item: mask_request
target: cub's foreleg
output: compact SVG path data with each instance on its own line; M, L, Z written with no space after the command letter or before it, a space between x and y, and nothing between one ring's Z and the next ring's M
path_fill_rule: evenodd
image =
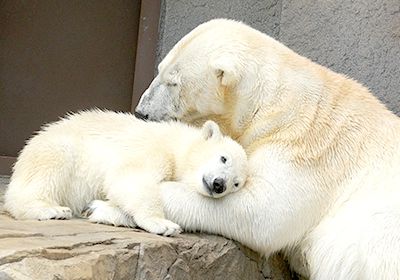
M136 224L141 228L149 232L167 236L180 234L181 230L180 226L166 219L164 215L160 194L160 183L164 178L162 170L154 168L137 168L137 165L133 167L127 166L120 168L106 179L106 185L105 189L107 198L113 204L119 207L126 214L132 216Z
M82 216L88 218L90 222L96 223L107 224L116 226L120 226L134 228L137 226L132 216L131 216L124 212L118 207L109 201L98 200L94 200L88 204L86 208L82 212Z

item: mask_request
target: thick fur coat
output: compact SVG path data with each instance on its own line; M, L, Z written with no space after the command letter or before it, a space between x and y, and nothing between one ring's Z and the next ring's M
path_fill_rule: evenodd
M362 85L346 76L336 73L301 56L270 37L239 22L220 19L202 24L180 40L159 65L159 73L142 97L136 109L136 115L152 120L179 119L189 123L200 124L206 119L214 119L224 132L236 139L245 147L249 157L251 174L244 189L218 201L208 200L196 194L168 185L163 188L163 200L167 217L189 230L203 230L233 238L266 255L282 250L286 252L293 268L304 276L319 280L336 279L400 279L400 119L390 111Z
M206 123L199 129L177 122L157 123L138 120L131 114L95 110L70 115L59 121L47 125L30 140L21 152L14 168L10 183L5 195L5 207L16 219L69 219L73 215L80 216L82 209L91 221L133 227L137 225L150 232L172 236L180 232L180 226L165 219L160 197L160 184L167 181L179 182L189 187L191 191L214 199L239 190L246 180L247 164L246 154L242 147L230 138L222 136L217 124L211 121Z

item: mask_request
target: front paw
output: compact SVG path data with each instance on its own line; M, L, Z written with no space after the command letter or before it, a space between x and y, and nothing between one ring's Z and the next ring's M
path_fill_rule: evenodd
M39 220L50 220L48 219L57 220L64 220L71 219L72 217L72 211L70 208L66 207L57 206L53 206L51 207L47 207L35 208L30 212L32 212L30 215Z
M165 236L176 236L182 232L182 230L180 226L166 219L161 218L157 218L149 217L148 218L144 218L140 220L140 221L136 219L138 226L147 231L151 233L152 233Z
M107 201L95 200L88 204L88 205L81 213L82 217L86 217L91 222L96 223L107 224L117 226L129 227L133 228L136 227L136 223L134 221L133 217L129 216L119 208L111 204Z

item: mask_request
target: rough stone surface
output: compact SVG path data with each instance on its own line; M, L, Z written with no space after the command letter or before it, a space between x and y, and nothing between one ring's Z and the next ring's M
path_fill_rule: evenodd
M274 37L279 34L279 22L282 2L279 0L260 0L256 1L230 0L221 1L199 0L178 1L174 0L162 0L161 11L159 36L158 59L159 62L177 42L186 34L198 25L214 18L230 18L243 21L264 32Z
M368 87L391 109L400 116L400 0L349 0L313 1L311 6L309 1L295 1L283 0L280 27L279 39L288 46L303 55L333 70L347 75L359 81Z
M163 0L160 22L160 36L158 52L158 62L162 59L179 39L199 24L213 18L230 18L243 21L255 28L279 40L302 55L307 57L333 70L347 75L359 81L368 87L392 110L400 116L400 0L341 0L319 1L295 0L195 0L182 1L172 0Z
M21 280L35 279L48 280L74 279L78 280L129 279L183 279L274 279L285 280L290 279L290 274L285 263L278 257L273 257L267 261L254 252L233 241L217 236L201 234L184 234L179 237L171 238L154 235L138 230L93 224L83 219L76 219L65 221L16 221L5 214L1 207L5 186L8 181L7 177L0 177L0 280L16 279Z

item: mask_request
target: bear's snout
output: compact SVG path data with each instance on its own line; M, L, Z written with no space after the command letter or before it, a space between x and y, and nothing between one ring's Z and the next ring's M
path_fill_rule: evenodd
M226 183L224 179L222 178L215 178L212 184L212 189L215 193L219 194L223 193L226 189Z
M213 197L213 193L216 194L221 194L225 192L226 190L226 180L220 177L218 177L212 180L207 181L206 177L203 177L203 184L205 187L209 195L209 196Z
M141 112L137 111L135 111L134 114L135 117L142 120L146 120L150 117L149 116L148 114L142 114Z

